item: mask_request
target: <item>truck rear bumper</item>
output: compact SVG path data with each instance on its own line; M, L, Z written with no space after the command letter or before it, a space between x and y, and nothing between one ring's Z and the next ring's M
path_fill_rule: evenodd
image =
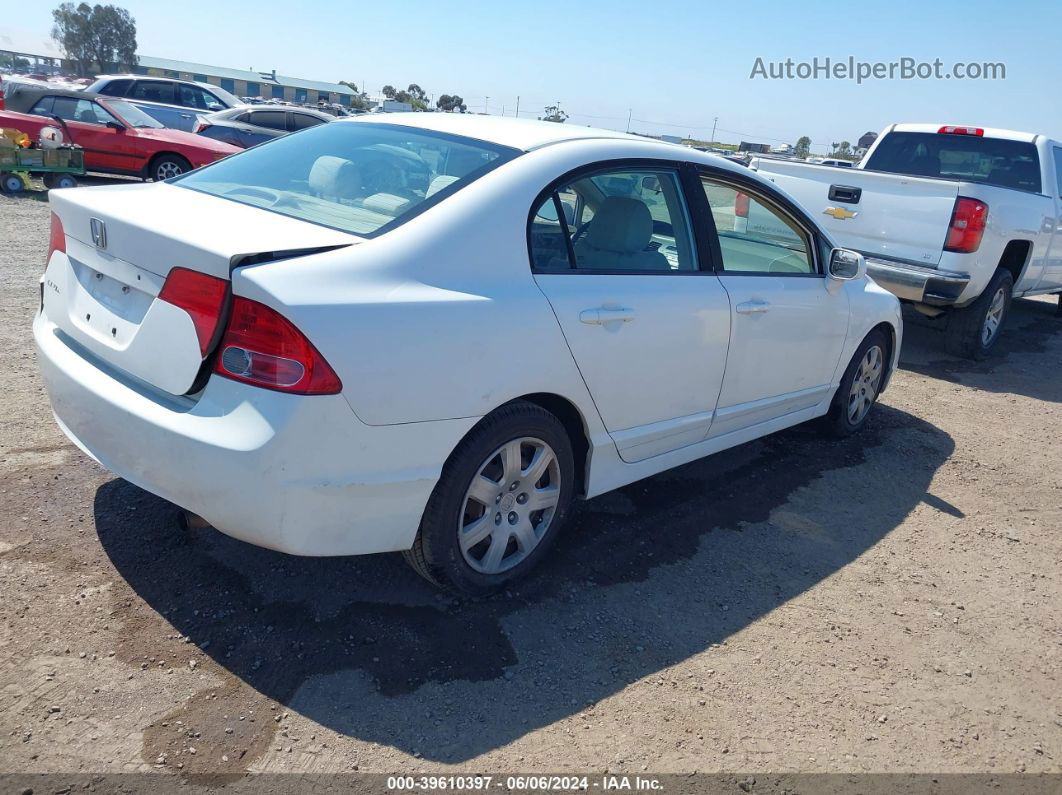
M866 256L867 272L875 282L895 295L902 300L942 307L956 304L972 278L967 273L930 268L896 260L886 260L879 257Z

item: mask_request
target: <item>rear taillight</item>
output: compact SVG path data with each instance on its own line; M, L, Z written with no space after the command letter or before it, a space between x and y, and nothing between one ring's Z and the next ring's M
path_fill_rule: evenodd
M224 305L228 287L227 281L194 270L179 267L171 269L158 298L182 309L188 313L192 320L197 334L201 355L205 356L216 334Z
M954 208L945 243L944 250L959 253L972 253L978 249L982 239L987 220L988 212L988 205L978 200L964 197L958 197L955 202Z
M205 122L199 117L194 124L191 132L200 133L204 130L211 126Z
M983 128L964 126L945 125L938 129L938 134L968 135L973 136L983 136L984 132Z
M284 392L308 395L337 393L343 388L339 377L307 338L288 320L270 307L246 298L234 296L229 322L222 339L214 370L218 374L238 381Z
M736 192L734 211L736 217L747 218L749 213L749 205L750 199L748 195L742 192Z
M61 220L55 212L52 212L50 218L50 231L48 251L46 259L46 263L50 261L52 254L57 251L65 253L66 249L65 244L65 232Z

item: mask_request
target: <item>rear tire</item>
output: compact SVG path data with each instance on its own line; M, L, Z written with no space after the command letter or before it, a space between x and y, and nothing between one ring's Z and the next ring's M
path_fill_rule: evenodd
M1013 277L1008 271L998 268L992 279L979 297L971 305L950 314L945 331L945 348L948 353L959 357L978 361L987 358L1001 335L1011 304L1013 289Z
M193 169L190 162L182 156L173 154L165 154L157 157L152 161L149 170L148 177L157 183L174 177Z
M71 174L66 174L46 173L43 178L43 182L48 189L61 189L75 187L79 186L77 181Z
M531 402L513 401L485 417L453 451L426 506L413 548L402 554L415 571L435 585L472 596L490 594L528 573L546 554L563 527L574 492L574 462L571 444L563 425L555 416Z
M24 180L19 174L13 173L0 175L0 192L7 194L15 194L24 191L26 187Z
M885 381L890 361L888 341L885 334L878 329L868 334L855 353L842 378L827 415L823 418L822 429L827 435L837 438L844 438L860 430L864 425Z

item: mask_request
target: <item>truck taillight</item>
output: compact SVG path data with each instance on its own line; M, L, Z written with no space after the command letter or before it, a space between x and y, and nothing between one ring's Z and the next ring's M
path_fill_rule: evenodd
M50 232L46 263L50 261L52 254L57 251L65 253L66 249L65 242L65 232L61 220L55 212L52 212L50 218Z
M228 288L227 281L196 271L181 267L177 267L170 270L158 298L182 309L191 317L198 339L201 355L205 357L215 337L224 306Z
M979 128L967 126L944 125L938 129L938 134L966 135L983 137L984 133L983 128Z
M988 213L988 207L985 203L975 199L959 196L956 200L944 247L945 251L960 253L973 253L979 248L987 221Z
M734 213L736 217L747 218L749 213L749 207L750 199L748 195L742 192L737 192L735 198Z
M214 370L216 374L238 381L283 392L307 395L339 393L343 387L339 377L312 344L290 321L268 306L246 298L234 296L229 321L222 339Z

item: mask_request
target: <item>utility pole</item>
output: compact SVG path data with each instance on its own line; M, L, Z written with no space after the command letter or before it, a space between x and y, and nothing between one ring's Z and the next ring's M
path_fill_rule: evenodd
M518 95L516 99L516 116L518 119L519 115L520 97L519 95Z
M489 96L485 96L485 114L489 115Z
M629 108L628 118L626 128L626 133L630 133L632 113L633 112L631 108Z
M713 122L713 130L712 134L711 143L715 144L715 139L716 127L718 120L718 116L715 116Z

